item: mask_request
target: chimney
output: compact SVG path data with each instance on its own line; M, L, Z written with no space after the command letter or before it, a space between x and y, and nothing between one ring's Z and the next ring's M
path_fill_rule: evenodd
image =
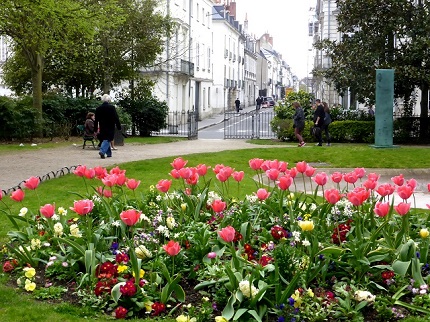
M229 14L236 20L237 20L236 15L236 3L237 2L234 1L230 2L229 8L230 12Z

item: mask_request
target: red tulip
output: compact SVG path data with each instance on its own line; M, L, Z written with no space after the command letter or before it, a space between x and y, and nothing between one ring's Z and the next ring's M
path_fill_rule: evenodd
M343 174L339 172L335 172L331 174L331 180L335 183L339 183L341 182L343 178Z
M328 177L326 173L325 172L321 172L321 173L316 174L314 178L313 176L313 179L317 185L322 186L323 186L327 183L328 179Z
M307 168L307 163L304 161L300 161L302 162L297 162L296 164L296 168L299 173L305 173L305 172Z
M342 196L338 190L336 189L329 189L324 191L324 196L327 201L328 202L333 205L337 203L341 198Z
M309 177L311 177L315 172L316 170L317 169L311 166L307 166L305 173L306 176Z
M107 172L106 168L99 166L95 167L94 166L95 176L99 179L101 179L107 176Z
M345 173L343 176L344 181L348 183L354 184L358 179L358 177L356 173L354 172L348 172L350 173Z
M22 189L18 189L18 190L12 192L10 198L11 196L11 199L15 201L20 202L24 199L25 195L24 191Z
M404 183L404 179L403 174L401 174L397 176L391 178L391 181L398 186L402 186Z
M45 205L40 207L40 212L43 216L47 218L51 218L55 213L55 206L54 206L50 204L45 204Z
M212 208L214 212L219 213L225 210L226 208L226 203L221 200L217 199L212 202L211 207Z
M181 251L181 247L180 247L179 243L172 240L170 240L167 244L163 246L163 248L168 255L171 256L175 256Z
M217 164L213 169L214 173L217 174L225 167L223 164Z
M278 169L272 168L273 169L269 169L265 171L266 174L269 179L273 181L277 180L280 172L279 171Z
M355 206L359 206L363 204L369 197L370 196L370 192L364 188L362 187L357 187L352 191L348 193L347 192L347 197L350 202Z
M208 167L204 164L199 164L196 168L197 172L199 175L200 176L205 176L207 173L207 171L209 167Z
M179 170L183 168L187 163L188 161L183 160L181 157L177 157L179 158L174 159L172 163L171 164L174 169Z
M104 185L109 186L107 187L112 187L116 185L117 181L117 177L119 177L115 174L109 174L107 175L101 179Z
M178 179L181 178L181 177L178 170L174 169L173 168L170 172L170 174L174 179Z
M406 215L410 209L410 203L406 203L402 202L400 203L394 207L395 211L401 216Z
M190 185L196 185L198 183L199 177L198 173L196 172L194 173L187 179L186 178L186 183Z
M93 179L96 175L95 170L91 168L87 168L86 170L85 168L84 176L88 179Z
M249 167L250 165L251 169L256 170L256 171L261 169L261 166L264 161L263 159L255 158L250 160L249 161Z
M218 173L216 174L216 178L221 182L223 182L227 181L231 174L230 170L220 169Z
M414 190L413 188L407 185L403 185L405 186L400 186L397 188L397 192L401 199L405 200L407 199L413 194Z
M83 200L75 201L74 203L74 207L70 207L71 210L82 216L87 214L91 212L94 206L93 200L85 199Z
M293 182L293 178L289 175L285 175L281 177L280 177L278 182L277 182L279 189L284 190L290 189L289 188Z
M417 181L416 180L412 178L413 179L407 180L406 185L411 187L414 191L417 185Z
M382 184L377 188L376 192L382 197L388 196L392 194L395 190L395 187L390 184L386 183L387 184Z
M374 209L374 213L380 217L384 217L388 214L390 209L390 205L388 202L386 203L377 202Z
M73 173L78 176L81 177L83 177L85 175L86 167L85 165L81 165L77 166L77 167Z
M288 164L288 163L284 161L280 161L278 165L278 170L281 172L285 172L287 170Z
M132 179L128 179L126 183L126 185L130 190L134 190L137 189L141 182L140 180Z
M121 174L125 174L126 172L126 170L122 170L117 166L113 168L109 171L109 174L114 174L118 175Z
M219 236L226 242L231 242L234 240L236 232L234 228L231 226L227 226L218 232Z
M172 181L170 180L162 179L157 183L156 187L160 192L167 193L170 188Z
M373 173L369 173L367 177L369 179L367 180L378 181L380 177L380 175L379 174Z
M260 201L262 201L266 199L270 196L270 192L269 192L265 189L264 188L260 188L256 193L256 195Z
M286 170L286 174L288 174L294 179L297 175L298 172L296 167L294 167L290 169L288 173Z
M178 172L181 178L183 179L187 179L191 177L193 173L191 169L191 168L186 167L186 168L184 167L180 169L179 168Z
M232 173L232 176L235 181L239 182L243 180L244 176L244 171L236 171Z
M40 182L40 179L37 177L31 176L33 177L31 177L25 181L24 186L29 189L31 190L35 190L38 186Z
M366 172L364 168L355 168L354 171L358 178L360 178L360 179L364 177Z
M120 213L120 217L123 222L128 226L133 226L138 222L140 218L141 212L138 211L134 209L130 209L123 211Z
M121 186L125 185L125 184L127 180L125 173L121 173L117 175L116 184L117 186Z
M366 180L363 184L364 187L369 190L374 190L376 187L377 183L378 182L373 180L367 179L369 180Z

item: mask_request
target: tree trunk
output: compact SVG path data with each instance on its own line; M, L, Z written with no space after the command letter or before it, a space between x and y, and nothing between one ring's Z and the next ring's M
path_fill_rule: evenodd
M37 137L43 137L43 125L42 102L42 82L43 66L42 55L35 53L35 60L32 67L32 76L33 106L36 112L35 124L36 128L35 129L35 133Z
M424 83L421 87L421 100L420 105L421 109L420 114L420 140L423 144L424 143L428 140L428 131L429 123L428 114L429 110L428 106L429 100L429 95L428 93L429 89L429 85Z

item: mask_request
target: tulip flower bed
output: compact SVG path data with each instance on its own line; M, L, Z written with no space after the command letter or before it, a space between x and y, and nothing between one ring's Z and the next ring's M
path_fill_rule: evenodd
M234 196L244 178L244 172L219 164L212 168L202 164L190 167L185 159L177 158L172 163L171 178L161 180L143 195L140 180L126 177L126 171L117 167L113 169L78 167L73 174L82 177L85 193L71 205L45 204L34 210L25 208L26 198L36 197L39 179L32 177L25 182L26 189L13 192L9 198L23 205L19 214L2 210L16 230L10 232L3 267L24 291L34 294L38 298L55 298L72 291L79 303L120 319L139 317L169 317L180 321L338 321L345 318L354 321L376 321L401 320L409 316L430 317L429 273L429 212L410 207L417 183L414 179L405 180L402 175L394 176L391 183L378 183L379 175L359 168L349 173L321 173L303 161L289 167L284 161L255 159L248 161L255 178L255 192L240 200ZM38 285L40 274L50 281ZM338 187L330 189L325 188L330 181ZM304 189L296 189L300 179ZM339 183L346 183L347 188L341 189ZM402 201L396 202L394 196L400 197Z

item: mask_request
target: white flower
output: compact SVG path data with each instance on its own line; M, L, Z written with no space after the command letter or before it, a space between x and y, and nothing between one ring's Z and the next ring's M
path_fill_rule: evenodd
M151 258L152 257L152 253L143 245L141 245L135 248L135 250L136 256L141 259Z
M292 234L294 238L294 239L296 242L300 242L300 237L301 233L298 231L293 231Z
M58 221L60 218L57 214L55 214L50 218L54 221Z
M368 291L363 291L359 290L354 293L354 297L357 301L361 302L362 301L367 301L367 302L371 303L375 301L376 296L371 293Z
M121 221L117 220L118 221L113 221L112 224L112 226L116 227L120 227L121 223Z
M246 280L242 280L239 284L239 288L245 297L255 297L258 293L259 290L248 281Z
M61 223L59 222L54 225L54 232L55 236L59 237L60 236L63 234L63 227Z
M57 211L59 215L66 216L67 214L67 210L65 208L61 207L59 207Z
M141 213L140 218L141 221L145 221L149 223L150 223L150 220L145 214Z
M19 216L23 217L27 214L28 210L28 208L24 207L20 209L20 211Z
M41 243L40 239L32 239L31 242L31 247L34 251L34 249L39 249L41 247Z
M303 246L310 246L311 245L309 241L305 238L302 242Z
M172 217L167 217L166 220L167 227L170 229L173 229L176 225L175 219Z
M161 201L162 198L161 195L157 195L156 198L157 201Z
M77 224L72 224L70 227L70 234L75 237L79 238L82 237L82 233L81 235L79 228Z
M248 202L252 203L256 203L258 199L259 198L255 195L247 195L246 198Z

